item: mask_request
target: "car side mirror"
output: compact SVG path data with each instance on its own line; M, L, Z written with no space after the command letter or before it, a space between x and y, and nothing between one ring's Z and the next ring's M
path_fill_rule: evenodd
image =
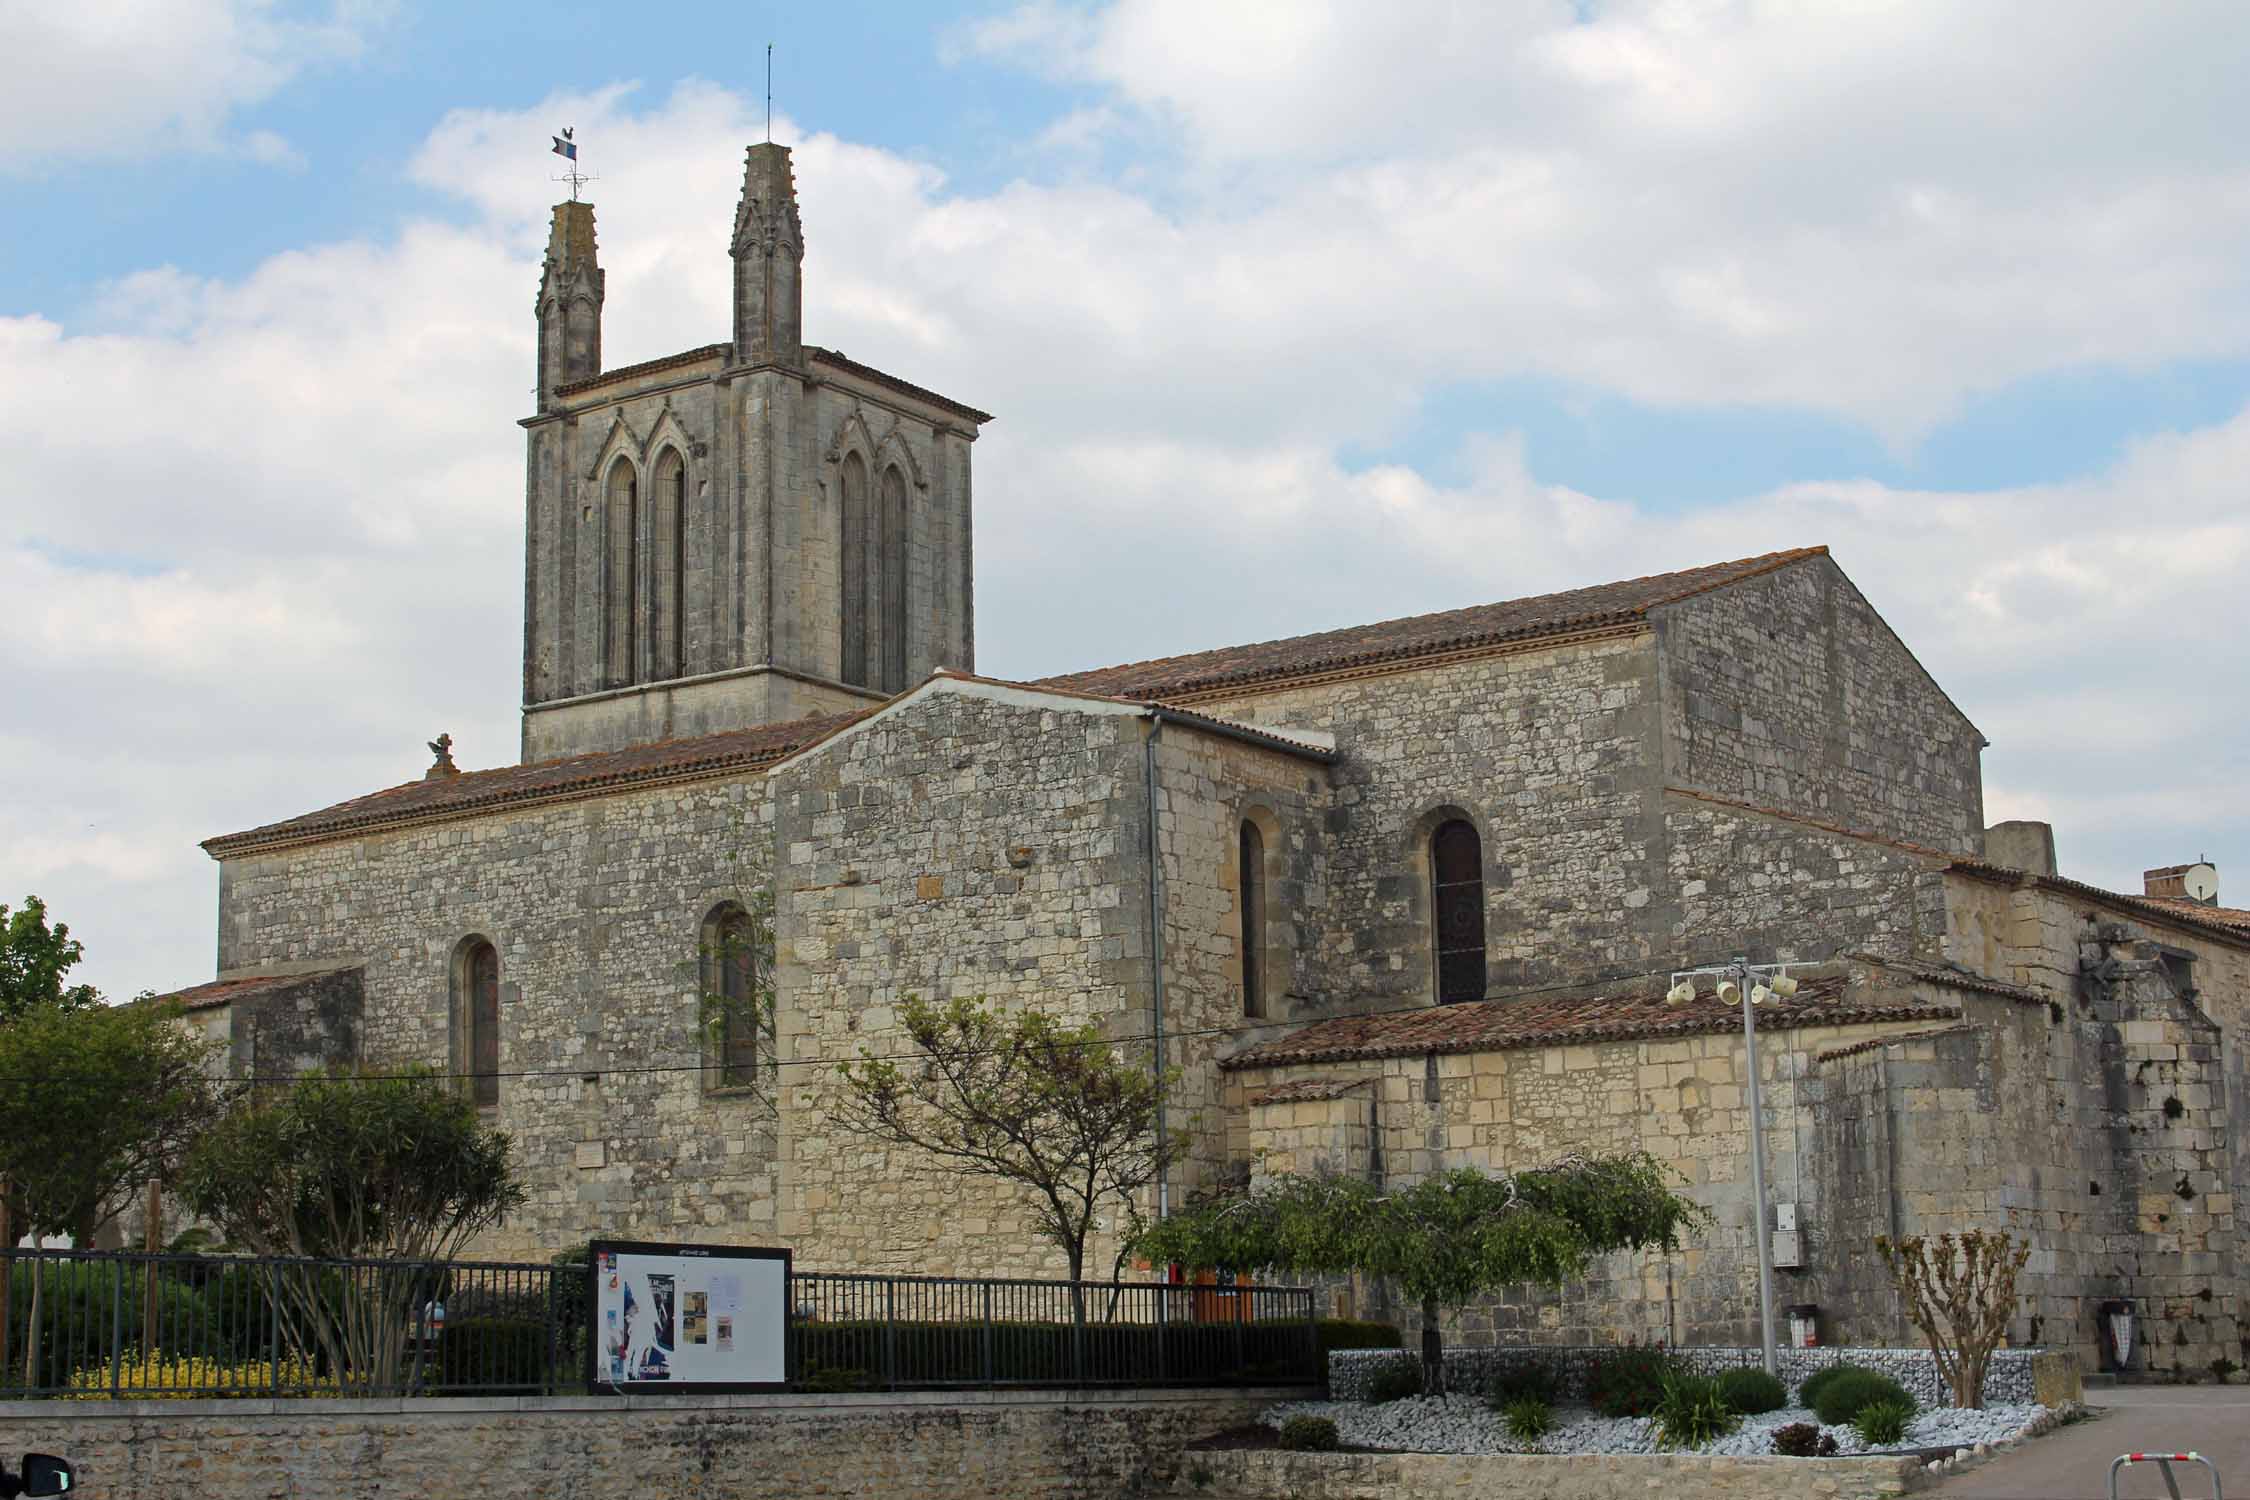
M21 1472L21 1495L25 1497L42 1497L64 1495L74 1490L74 1470L68 1461L45 1454L29 1453L24 1456Z

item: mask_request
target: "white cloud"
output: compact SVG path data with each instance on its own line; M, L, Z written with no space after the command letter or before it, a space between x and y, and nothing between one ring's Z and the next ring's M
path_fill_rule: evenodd
M6 89L0 89L0 171L32 171L68 159L153 156L225 147L228 120L236 111L267 99L305 67L355 57L388 4L380 0L331 0L324 14L303 18L268 0L0 0L0 55L11 59ZM256 129L233 146L243 155L268 165L299 166L302 158L278 134Z
M1916 282L1916 263L1978 256L1909 232L1838 262L1821 225L1682 248L1589 199L1572 152L1491 138L1444 153L1350 153L1333 133L1263 191L1236 199L1162 198L1090 181L960 194L929 166L820 134L795 150L807 232L808 337L1001 414L978 445L980 667L1023 676L1388 617L1823 540L1967 711L1993 735L1994 808L2051 809L2076 872L2112 882L2202 848L2250 847L2242 774L2245 607L2233 583L2250 557L2250 417L2145 442L2104 475L1991 494L1906 492L1867 482L1804 484L1680 514L1660 495L1586 495L1540 481L1520 438L1470 431L1445 483L1403 464L1353 471L1337 454L1386 433L1437 383L1529 368L1636 395L1791 395L1881 421L1909 382L1941 391L2076 336L2024 332L2049 286L2044 263L2018 263L1986 308L1970 283ZM449 729L470 767L514 758L519 664L521 433L533 371L531 296L551 198L520 171L519 139L566 118L618 172L598 190L608 363L624 364L726 336L729 224L758 105L698 82L652 101L627 85L513 112L457 111L432 130L410 170L466 205L463 224L404 223L391 238L303 247L222 282L158 266L114 284L86 326L0 318L0 644L14 689L0 713L0 776L42 792L0 809L8 879L45 896L90 944L95 982L123 991L208 977L213 873L193 842L408 779L427 763L421 741ZM1671 99L1660 38L1600 69L1604 85L1712 133L1770 105ZM1945 226L2042 210L1943 186L1893 199L1901 223ZM2226 283L2116 296L2134 312L2183 296L2181 321L2224 343L2236 293ZM2223 194L2198 218L2197 255L2246 263ZM2120 223L2111 253L2129 261L2150 231ZM1961 326L1924 319L1914 296L1958 305ZM1238 153L1281 149L1230 115ZM1891 321L1858 348L1839 330Z

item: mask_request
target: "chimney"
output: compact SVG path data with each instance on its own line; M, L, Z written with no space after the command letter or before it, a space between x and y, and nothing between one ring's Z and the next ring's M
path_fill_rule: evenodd
M1985 833L1985 858L1993 864L2023 871L2036 876L2053 876L2058 873L2052 825L2044 822L2027 820L2012 820L1990 826Z
M2161 897L2190 900L2213 908L2218 904L2217 869L2206 859L2194 863L2144 870L2144 894L2149 897Z

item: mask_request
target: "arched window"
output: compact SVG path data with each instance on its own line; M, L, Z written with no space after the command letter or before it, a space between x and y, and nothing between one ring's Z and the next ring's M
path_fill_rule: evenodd
M841 679L849 684L869 684L868 593L870 535L866 465L856 452L845 456L840 474L840 570L842 634Z
M1238 874L1243 1014L1251 1019L1265 1016L1265 973L1264 948L1266 905L1263 835L1254 823L1246 819L1240 825Z
M756 1082L758 1040L762 1025L757 927L747 911L730 901L715 909L705 920L702 947L702 974L707 1043L713 1087L744 1087Z
M493 943L481 937L466 938L456 951L452 979L456 1065L469 1077L471 1098L478 1107L495 1107L499 1101L500 964Z
M629 460L621 457L611 466L607 487L606 624L605 686L624 686L636 679L636 598L638 567L638 509L637 476Z
M650 638L655 658L653 676L661 680L685 674L684 625L686 611L685 566L686 498L687 470L678 450L668 448L660 458L655 471L652 547L654 562Z
M1472 823L1458 817L1442 823L1432 834L1430 849L1437 999L1442 1003L1482 1000L1485 994L1487 971L1481 840Z
M899 468L894 464L884 470L881 481L879 515L881 666L881 689L893 694L906 688L907 554L906 482Z

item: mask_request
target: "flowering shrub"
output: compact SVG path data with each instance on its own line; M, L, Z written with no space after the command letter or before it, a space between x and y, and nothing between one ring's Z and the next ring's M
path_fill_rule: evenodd
M113 1372L109 1362L75 1371L65 1400L145 1399L212 1399L281 1396L337 1397L340 1383L332 1376L317 1376L310 1364L293 1357L281 1360L277 1368L265 1362L227 1363L213 1357L168 1354L159 1349L147 1352L125 1351Z

